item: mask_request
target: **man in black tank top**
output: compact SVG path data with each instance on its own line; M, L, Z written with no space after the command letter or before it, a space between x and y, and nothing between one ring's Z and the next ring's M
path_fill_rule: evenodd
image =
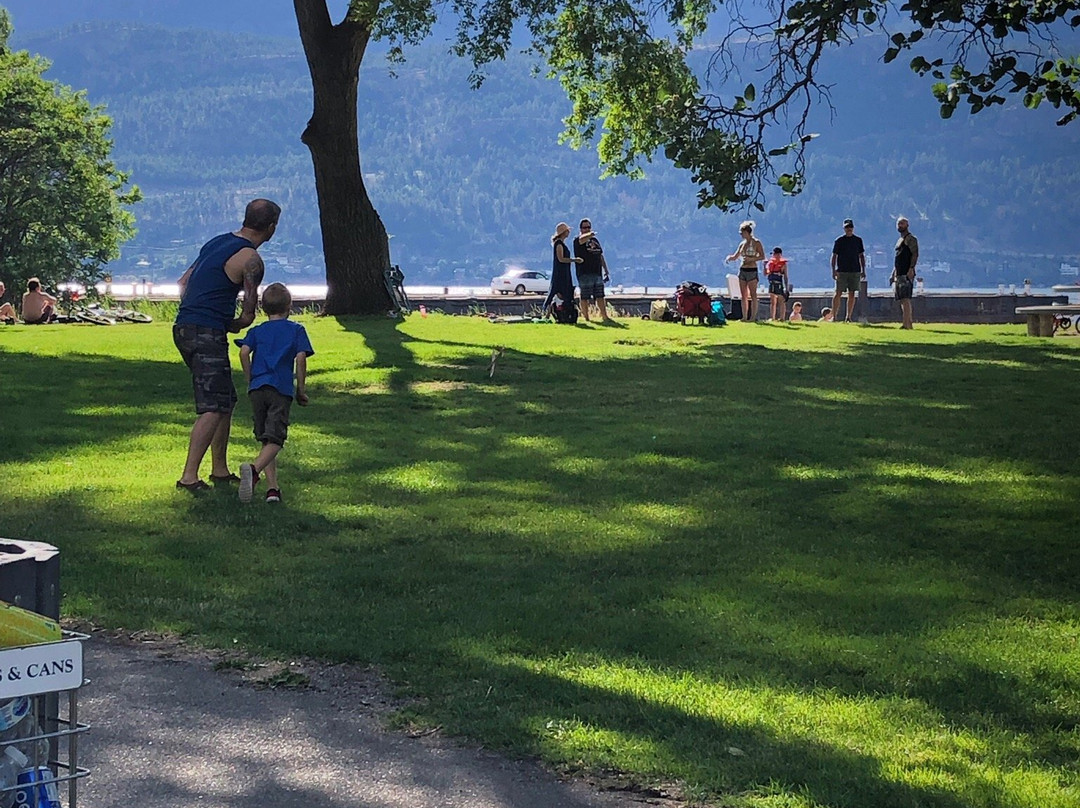
M915 269L919 254L919 246L916 237L909 232L909 223L907 218L899 217L896 225L899 237L895 247L894 269L889 281L895 284L895 297L900 303L902 314L902 329L913 329L911 297L915 279Z

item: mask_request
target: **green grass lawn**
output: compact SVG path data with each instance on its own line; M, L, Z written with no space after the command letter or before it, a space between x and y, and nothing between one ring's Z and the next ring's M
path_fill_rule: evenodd
M65 614L109 625L181 632L208 644L285 657L297 655L375 663L413 700L402 721L441 727L511 753L537 755L568 771L620 772L637 784L676 784L690 800L749 808L1076 808L1080 803L1080 339L1028 339L1020 326L959 326L733 325L721 330L628 320L619 327L508 325L434 315L406 320L302 318L318 353L309 361L311 406L298 409L279 467L285 504L240 506L231 490L198 497L175 491L191 422L190 380L172 346L169 325L0 327L0 536L48 541L61 549ZM254 456L248 406L241 401L233 431L232 466ZM490 380L492 346L506 347Z

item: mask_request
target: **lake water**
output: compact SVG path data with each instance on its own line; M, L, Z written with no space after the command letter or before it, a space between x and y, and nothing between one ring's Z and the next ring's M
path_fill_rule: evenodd
M176 299L179 295L179 287L175 284L145 284L141 283L112 283L111 294L121 297L145 297L153 299ZM486 296L491 294L490 286L421 286L405 285L407 295L415 298L438 296L467 297ZM922 293L928 295L989 295L1014 294L1023 295L1023 288L984 288L926 287ZM614 295L669 297L675 295L675 288L670 286L616 286L608 286L608 295ZM295 299L320 299L325 297L327 287L323 284L286 284ZM814 287L796 288L793 296L819 297L833 294L833 288ZM1030 294L1039 295L1063 294L1048 287L1034 287ZM891 295L891 287L871 287L868 292L877 295ZM1069 296L1071 303L1080 299L1080 294L1070 291ZM105 284L98 284L98 290L104 294L106 290ZM759 286L759 294L767 298L767 291ZM718 290L709 288L711 292L727 293L727 288Z

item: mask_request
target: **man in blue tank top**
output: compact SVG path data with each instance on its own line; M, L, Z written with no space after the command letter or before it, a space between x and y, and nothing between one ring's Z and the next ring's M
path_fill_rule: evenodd
M209 485L199 478L199 467L209 447L212 458L211 480L215 482L239 481L229 470L226 457L233 409L238 398L232 380L227 332L237 333L254 322L258 301L258 288L264 276L264 264L256 249L274 236L281 210L278 205L268 199L255 199L247 205L243 225L238 231L217 236L203 246L197 259L179 280L181 300L173 331L174 342L192 375L197 418L191 432L186 463L176 488L194 492L208 489ZM241 289L245 293L241 315L236 317L236 300Z

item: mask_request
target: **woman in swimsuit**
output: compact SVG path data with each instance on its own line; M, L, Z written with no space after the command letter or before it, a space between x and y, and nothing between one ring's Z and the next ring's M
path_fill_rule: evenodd
M740 226L741 241L735 252L727 257L726 262L741 259L739 275L740 292L743 303L743 321L756 321L758 304L757 289L759 277L758 272L758 262L764 259L764 249L762 243L753 236L754 221L745 221Z

